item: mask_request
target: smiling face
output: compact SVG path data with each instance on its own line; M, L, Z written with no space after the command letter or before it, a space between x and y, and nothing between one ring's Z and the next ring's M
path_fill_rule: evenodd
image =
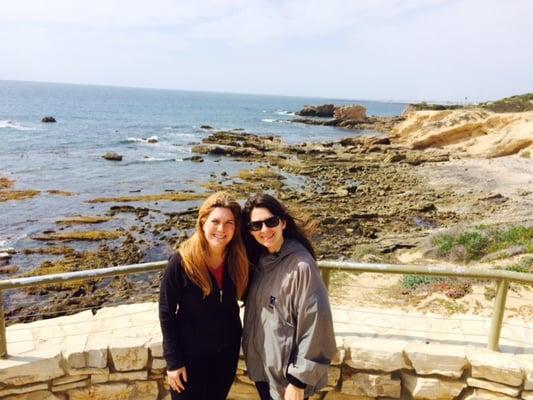
M278 225L273 227L269 227L264 223L262 223L261 229L257 231L250 230L251 235L253 236L258 243L267 248L269 253L273 253L279 251L284 241L283 232L287 223L281 219ZM250 223L260 221L264 221L275 216L266 208L254 208L250 213Z
M236 221L232 212L229 208L219 207L215 207L209 214L203 224L202 229L206 240L211 250L218 252L223 252L234 236L236 227Z

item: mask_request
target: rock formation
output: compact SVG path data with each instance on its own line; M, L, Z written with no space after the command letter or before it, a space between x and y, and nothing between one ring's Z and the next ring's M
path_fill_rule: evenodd
M115 152L107 152L101 157L107 160L116 161L122 161L123 157L123 156Z
M42 124L43 123L53 123L57 122L55 118L52 116L46 116L41 119Z
M335 108L334 104L323 104L325 105L311 106L306 105L302 110L295 113L298 115L304 116L321 117L331 118L334 114Z
M533 150L533 112L499 114L480 109L463 109L461 110L429 111L411 111L406 114L406 120L396 125L393 129L390 136L393 141L405 144L414 149L439 148L445 148L461 156L492 158L514 154L528 150Z
M349 105L335 108L334 115L335 118L341 120L361 121L365 121L367 117L366 116L366 108L360 105Z

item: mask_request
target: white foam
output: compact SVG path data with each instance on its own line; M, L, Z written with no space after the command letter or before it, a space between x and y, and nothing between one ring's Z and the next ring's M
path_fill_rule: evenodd
M278 120L273 119L269 119L268 118L260 120L263 122L273 123L277 121Z
M284 110L277 110L275 113L275 114L280 115L285 115L294 116L295 114L296 113Z
M159 140L157 136L154 135L147 138L144 138L130 137L126 139L125 138L125 142L143 143L155 144L159 142ZM149 143L151 140L152 142L153 143ZM156 142L154 143L153 142L154 140Z
M19 122L8 120L0 120L0 128L5 128L19 130L24 131L37 130L37 128L33 127L24 126L19 123Z

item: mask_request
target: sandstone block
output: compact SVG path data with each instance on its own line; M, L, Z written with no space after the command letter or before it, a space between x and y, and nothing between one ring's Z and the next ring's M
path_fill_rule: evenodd
M235 382L232 386L228 395L228 399L233 400L260 400L256 390L254 385L247 384L238 382Z
M86 379L86 380L75 382L65 384L61 385L52 386L51 390L53 391L51 392L60 392L82 387L86 387L89 383L91 379Z
M405 353L411 362L417 373L424 375L437 374L457 378L461 377L464 369L468 363L465 353L465 348L461 346L444 345L434 344L429 345L425 344L411 343L405 348Z
M55 394L47 390L41 390L43 391L38 391L25 394L15 395L6 397L5 400L65 400L65 397L63 395Z
M465 396L464 400L516 400L516 397L511 397L501 393L489 391L484 389L480 389L476 388L473 392L466 396Z
M89 336L85 345L83 352L84 352L85 366L95 368L104 368L107 366L108 354L108 347L109 339L107 335L99 334L94 334Z
M408 373L402 372L401 375L401 379L404 387L406 388L413 398L417 399L440 400L452 399L459 395L466 386L466 382L462 381L446 379L442 379L416 376Z
M156 357L161 358L163 357L163 352L162 343L161 339L159 340L155 340L148 343L147 345L150 350L152 357Z
M238 375L237 377L237 381L242 383L255 386L255 383L247 376L249 375Z
M334 387L336 387L339 381L341 374L341 370L339 367L331 366L328 369L328 375L327 386Z
M489 391L502 393L512 397L517 397L520 392L520 388L513 387L490 381L483 380L475 378L468 378L467 381L468 386L478 388L489 390Z
M116 400L157 400L159 393L158 385L156 381L147 382L135 382L131 384L121 383L114 383L94 385L83 389L74 389L67 392L70 400L107 400L111 399Z
M393 380L389 374L378 374L356 373L352 375L348 374L343 374L343 379L341 392L345 394L358 395L356 396L381 397L385 396L394 397L399 397L401 390L401 380Z
M90 376L91 384L93 385L103 383L105 383L109 381L109 374L95 374Z
M533 391L523 391L521 397L521 399L526 400L533 400Z
M16 394L21 394L38 391L43 390L47 390L48 388L48 384L46 383L38 383L40 384L35 384L16 387L9 388L0 390L0 398L4 398L4 396Z
M60 364L61 358L61 353L59 349L54 350L31 353L31 355L15 357L10 357L5 360L0 360L0 382L10 385L23 385L36 382L47 381L64 375L65 373Z
M125 371L138 370L146 368L148 360L148 349L145 345L145 338L140 338L121 338L120 340L116 340L111 343L110 342L109 351L115 367L117 371Z
M105 367L107 368L84 368L74 369L68 368L67 371L68 375L74 376L85 375L108 375L109 373L109 368Z
M378 339L353 339L346 342L345 346L347 350L345 363L351 367L357 369L378 370L386 372L391 372L396 370L412 368L406 359L403 351L408 343L404 341Z
M344 361L346 353L346 351L344 347L344 338L340 336L336 336L337 352L335 356L334 356L332 360L331 365L341 365Z
M363 395L353 395L347 394L340 392L334 391L330 391L325 395L324 399L327 400L372 400L376 399L374 397L370 397Z
M166 367L166 363L165 359L157 358L153 358L152 363L152 369L159 370L165 369Z
M61 385L74 382L80 381L89 378L89 375L85 374L87 375L82 375L66 376L62 377L52 380L52 385Z
M142 371L120 372L110 373L108 377L108 380L112 382L121 381L130 381L147 380L148 378L148 374L146 369Z
M533 390L533 355L529 354L523 354L518 356L519 362L525 375L524 388L525 391Z
M476 348L467 350L467 357L471 365L472 373L472 377L477 378L482 378L493 381L513 386L520 386L523 381L523 372L517 360L516 356L492 351L485 349L480 349Z

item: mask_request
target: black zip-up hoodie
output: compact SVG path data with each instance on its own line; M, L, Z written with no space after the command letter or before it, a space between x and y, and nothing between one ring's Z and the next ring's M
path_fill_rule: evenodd
M215 278L210 274L213 290L206 298L199 287L191 281L182 268L182 260L179 253L175 253L170 259L163 276L160 289L159 306L159 316L163 339L163 350L169 372L175 370L186 365L187 356L204 355L213 354L233 348L238 349L242 332L242 326L240 318L235 286L228 273L228 266L225 266L222 290L218 288Z

